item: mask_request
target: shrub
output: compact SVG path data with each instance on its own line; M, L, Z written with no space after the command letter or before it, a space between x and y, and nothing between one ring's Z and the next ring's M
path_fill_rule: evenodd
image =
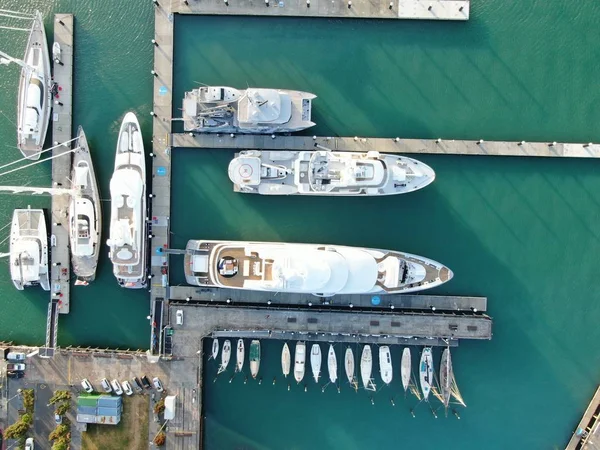
M49 401L49 404L54 404L58 402L71 400L71 394L69 391L63 390L56 390L54 394Z
M163 432L161 432L157 434L153 441L155 445L160 446L164 445L166 441L166 434Z
M24 389L21 393L22 398L24 407L27 412L29 413L33 413L34 405L35 398L33 389Z
M4 431L4 438L11 439L18 439L22 437L26 434L30 427L29 423L24 422L21 418L16 422L8 427Z
M49 436L49 440L53 441L56 440L60 440L64 438L70 438L69 431L70 433L70 427L66 424L60 424L51 432Z
M69 442L68 442L65 440L57 440L52 446L52 450L67 450L69 447Z
M164 399L161 398L154 406L154 412L155 414L159 414L163 412L165 410Z
M70 407L70 403L68 402L64 402L57 406L55 413L62 416L66 414L69 411Z
M20 419L22 422L28 424L26 425L31 425L33 422L33 415L29 413L26 413L22 415Z

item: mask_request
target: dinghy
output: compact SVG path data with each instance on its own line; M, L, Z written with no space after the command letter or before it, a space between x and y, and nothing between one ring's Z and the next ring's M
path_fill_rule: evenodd
M223 348L221 356L221 364L218 370L218 374L222 373L222 372L226 371L228 365L230 360L231 352L231 344L230 340L226 340L223 345Z
M420 361L419 371L420 375L420 380L421 388L425 401L428 401L428 397L430 392L433 381L433 367L432 350L429 346L423 349Z
M256 379L259 370L260 364L261 352L260 341L256 340L252 340L251 343L249 355L250 365L250 371L253 378Z
M410 383L411 373L411 354L410 350L407 346L403 351L401 362L401 376L403 388L406 393Z
M388 385L391 383L393 376L392 365L391 354L389 346L381 346L379 349L379 362L380 374L383 382Z
M288 344L284 343L281 356L281 362L283 375L286 377L288 376L290 372L291 362L291 356Z
M328 370L329 378L331 383L336 383L337 377L337 360L335 351L333 345L330 344L328 354Z
M322 363L322 357L320 348L320 344L313 344L311 350L311 367L314 379L317 384L320 376L321 365Z
M353 352L351 348L347 347L345 354L345 361L344 359L345 370L349 383L354 386L355 384L354 374L355 368L355 364Z
M216 360L219 350L219 342L217 338L214 338L212 344L212 353L211 355L212 359Z
M238 339L237 347L236 360L236 371L241 372L243 367L244 361L245 350L244 349L244 343L243 339Z
M374 384L371 379L372 367L372 353L370 345L365 345L362 350L360 368L364 389L375 391L376 389Z
M295 354L294 375L295 379L299 384L303 380L305 372L306 347L304 342L302 341L296 344L295 350Z

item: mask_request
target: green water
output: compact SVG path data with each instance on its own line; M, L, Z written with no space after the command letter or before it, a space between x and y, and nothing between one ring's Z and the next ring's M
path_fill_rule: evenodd
M172 245L181 248L190 237L330 243L396 249L429 256L450 266L456 277L435 293L487 296L495 324L493 341L463 343L453 353L455 375L469 408L460 410L460 418L434 419L426 405L416 406L414 419L408 414L415 401L402 399L398 370L400 348L394 348L395 378L392 386L375 393L373 406L366 391L353 392L342 382L341 395L329 387L323 395L307 376L308 392L294 385L289 393L279 373L280 343L263 344L262 384L224 377L213 383L215 363L206 364L205 436L208 449L366 449L400 447L484 449L563 448L596 386L600 360L594 344L600 337L596 264L599 247L600 178L598 161L438 156L420 157L438 172L435 184L409 196L381 199L269 198L234 194L225 171L232 151L173 151ZM596 34L600 6L593 2L475 0L469 23L446 23L196 17L176 18L175 100L196 83L267 86L301 89L317 93L313 116L318 125L308 134L600 142L597 77L600 55ZM77 15L74 125L83 124L92 143L104 193L108 190L118 123L127 109L138 111L148 142L150 131L152 8L150 2L108 2L32 2L45 11L72 11ZM60 341L138 347L147 343L147 301L144 293L117 289L105 257L97 284L73 294L73 313L61 322ZM38 343L43 337L46 295L14 292L6 270L0 270L5 308L0 316L0 337ZM0 80L2 109L13 118L17 69ZM3 197L0 219L7 224L13 206L33 203L32 199ZM8 146L15 140L13 126L0 116L0 132ZM173 284L184 282L181 270L173 270ZM0 162L9 161L16 150L5 149ZM31 176L50 173L46 166ZM14 8L17 1L0 2Z

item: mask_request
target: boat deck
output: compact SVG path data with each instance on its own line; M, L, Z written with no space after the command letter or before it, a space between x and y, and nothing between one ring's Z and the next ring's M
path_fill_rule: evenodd
M593 450L597 448L596 442L600 441L600 385L596 391L581 420L564 450Z

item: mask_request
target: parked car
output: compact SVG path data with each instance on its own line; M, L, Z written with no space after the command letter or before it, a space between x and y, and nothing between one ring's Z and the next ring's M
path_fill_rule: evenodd
M123 393L123 391L120 384L118 380L114 379L111 381L111 385L114 392L118 395L122 395Z
M158 392L163 392L163 387L162 383L158 377L154 377L153 380L154 387L155 387Z
M58 425L62 424L62 416L58 414L55 413L54 417L55 421L56 424Z
M34 442L33 438L27 438L25 442L25 450L34 450Z
M106 393L109 393L113 391L109 382L106 378L101 379L101 383L102 387Z
M176 313L176 324L179 325L183 325L183 310L177 310Z
M85 379L83 379L81 383L82 388L88 393L92 393L94 389L93 387L87 378Z
M130 381L125 380L124 382L123 380L122 386L125 394L129 396L133 395L133 391L129 382Z
M7 366L7 371L25 371L25 364L19 363L8 363Z
M135 377L131 379L133 388L137 393L141 393L143 391L143 387L140 380L136 377Z
M13 379L19 379L24 377L24 372L20 371L7 371L7 377Z
M25 361L26 356L25 353L15 352L9 352L6 357L7 360L11 362L21 362Z
M141 379L143 386L147 389L151 389L151 387L152 387L148 378L145 374Z

